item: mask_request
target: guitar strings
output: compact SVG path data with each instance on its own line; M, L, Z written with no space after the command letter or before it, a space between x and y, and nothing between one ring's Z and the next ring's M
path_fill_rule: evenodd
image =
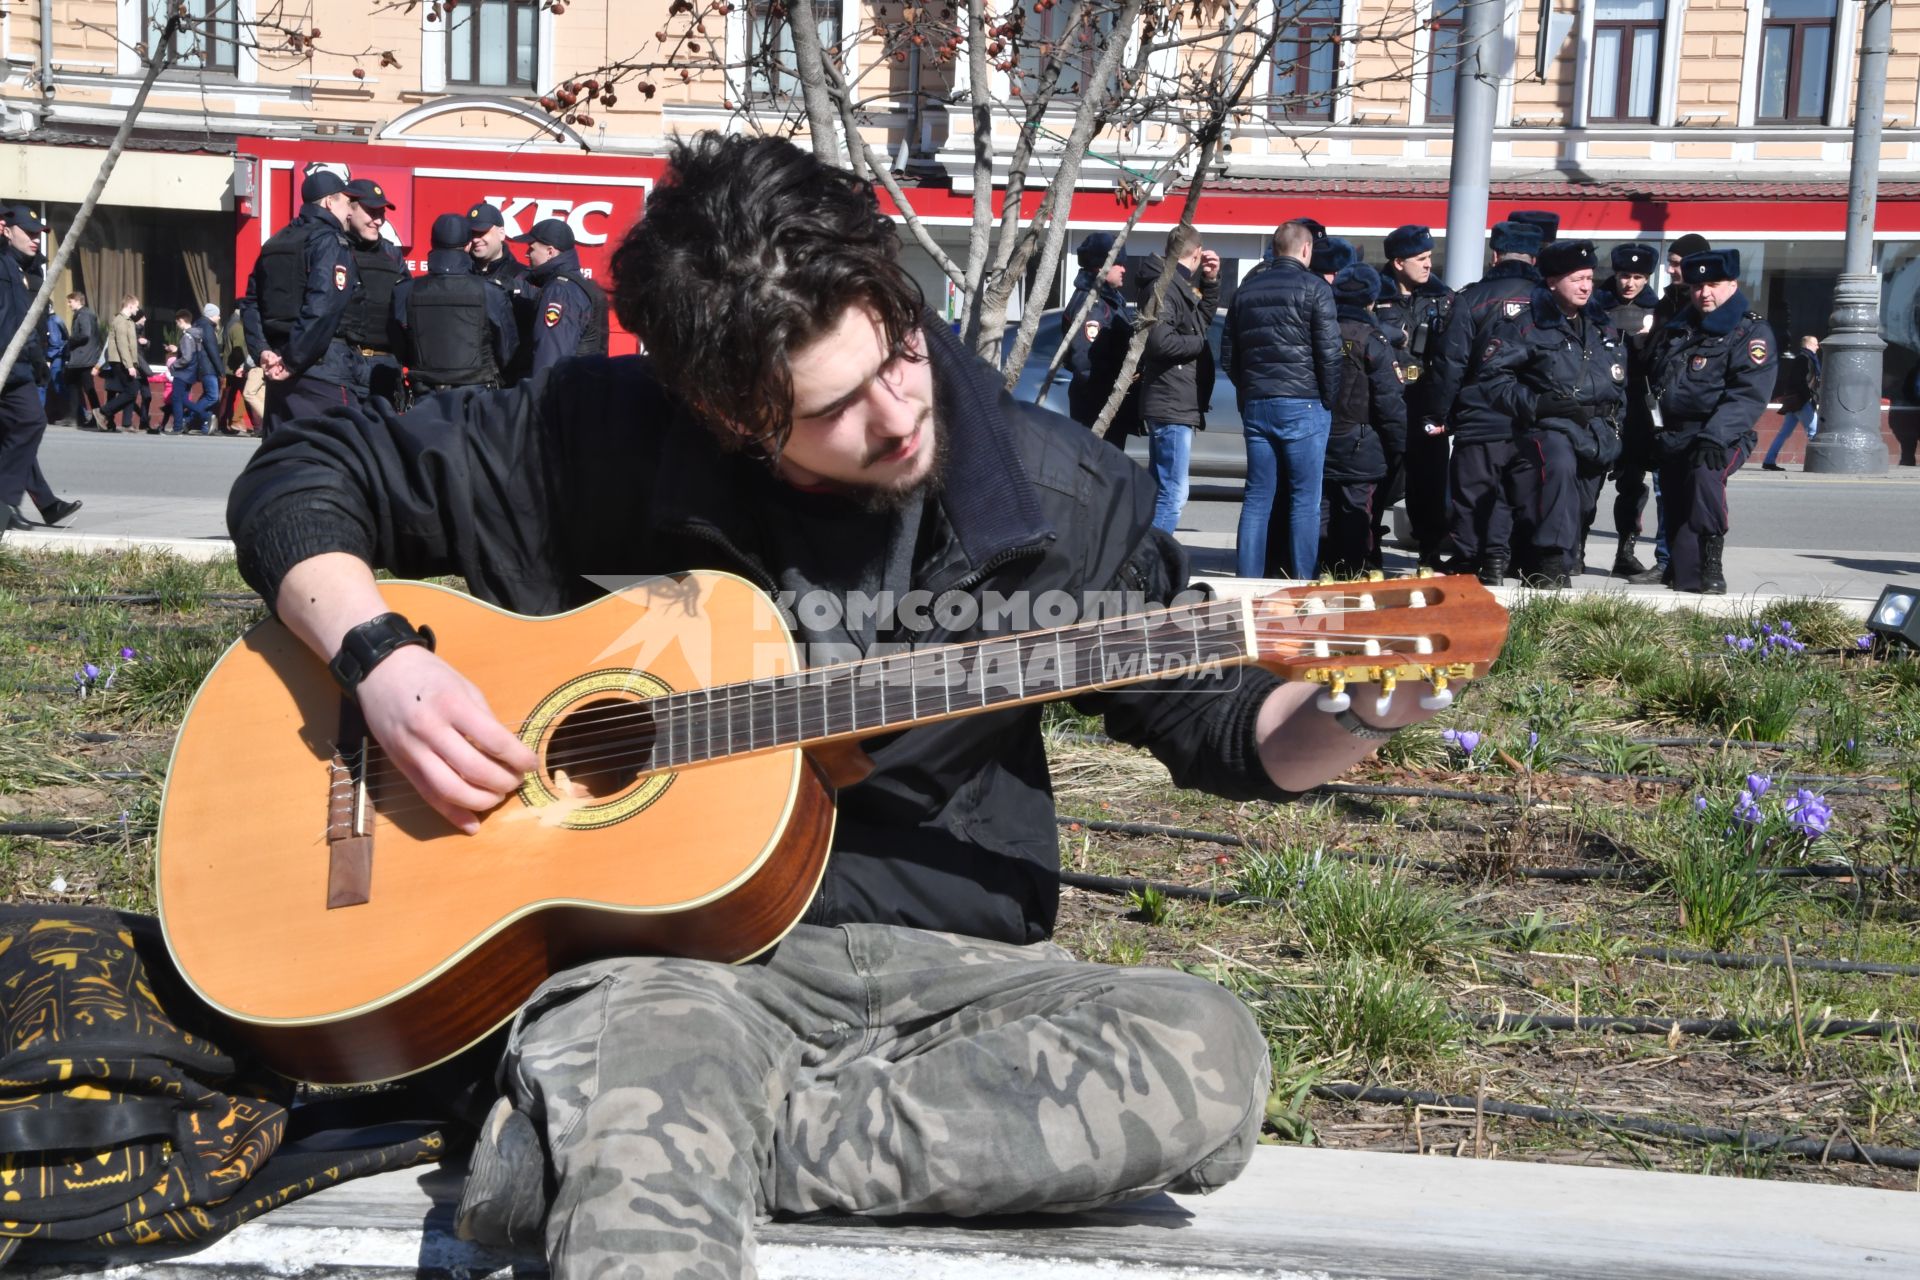
M724 713L730 729L733 712L744 704L748 715L756 698L772 698L780 693L804 690L795 681L839 669L849 670L859 665L907 660L908 670L894 673L916 676L933 672L930 660L941 653L940 649L906 653L879 660L871 659L796 672L767 681L751 682L667 695L637 703L633 711L610 714L596 721L595 731L604 731L623 720L662 719L652 709L659 704L706 694L721 694L720 700L709 698L705 716L695 710L692 703L668 711L676 728L693 730L697 740L699 728L707 729L707 740L712 741L712 730ZM651 759L661 736L637 749L631 744L596 755L580 755L566 761L568 777L575 782L628 773L635 762ZM1403 635L1316 634L1283 627L1276 631L1268 624L1256 623L1256 636L1263 644L1277 640L1301 644L1302 652L1282 657L1303 658L1314 656L1304 652L1318 642L1325 642L1329 648L1366 645L1370 641L1412 644L1423 637ZM889 700L897 703L904 694L915 707L923 690L930 699L951 688L950 684L922 687L917 680L889 696L885 688L874 685L857 686L847 708L855 716L882 711ZM794 747L798 742L780 741L686 760L678 765L669 764L637 771L618 790L644 777L722 760ZM418 796L411 783L395 769L392 786L369 785L366 800L376 806L398 795ZM366 767L373 768L390 758L377 742L366 742ZM1201 665L1243 665L1253 660L1239 653L1228 657L1198 659ZM1141 683L1193 674L1192 665L1179 670L1164 671L1128 684ZM1432 655L1387 651L1378 655L1385 658L1427 657ZM383 810L383 816L398 816L414 806L402 805ZM964 712L991 710L991 704L972 704L959 709ZM1127 685L1086 685L1085 692L1096 692ZM1018 695L1003 704L1008 707L1027 704ZM1005 643L1017 637L1000 637L975 644ZM845 734L824 736L808 740L855 736L852 730ZM583 769L579 766L602 764L607 768ZM724 728L720 736L724 740L731 736ZM1177 634L1193 634L1183 626ZM417 807L426 807L424 801L417 801ZM778 730L777 722L769 729Z

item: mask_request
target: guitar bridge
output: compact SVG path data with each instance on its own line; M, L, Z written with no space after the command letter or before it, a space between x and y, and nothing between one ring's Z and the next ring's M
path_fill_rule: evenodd
M362 904L370 901L372 842L367 791L368 750L370 743L356 703L343 698L342 729L329 769L326 839L329 855L327 910Z

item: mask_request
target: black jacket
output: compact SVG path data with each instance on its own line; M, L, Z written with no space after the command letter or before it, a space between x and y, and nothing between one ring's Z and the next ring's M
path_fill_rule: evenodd
M602 594L585 575L641 575L697 568L726 569L771 590L784 557L739 498L760 462L728 452L655 382L645 357L575 359L517 389L444 391L401 416L347 406L284 426L261 448L233 487L228 514L244 575L272 601L286 569L314 553L345 551L409 577L460 573L480 597L524 614L552 614ZM1027 943L1049 935L1057 906L1058 836L1037 706L955 718L866 743L876 772L841 795L829 870L807 918L818 923L879 921ZM1144 471L1076 424L1006 395L998 373L963 350L944 325L930 319L925 327L948 444L946 476L916 550L911 583L939 599L944 593L1132 591L1166 601L1186 585L1187 563L1179 545L1151 528L1154 488ZM1285 798L1261 769L1252 735L1257 711L1278 678L1244 667L1223 683L1196 677L1077 699L1120 740L1147 746L1167 764L1176 783L1233 798ZM978 628L916 637L915 644L941 644L985 634Z
M1277 257L1272 267L1244 280L1228 309L1222 343L1222 367L1235 386L1242 412L1250 401L1271 398L1313 399L1331 410L1339 396L1341 383L1341 339L1333 293L1327 283L1295 258Z
M1483 398L1464 395L1476 380L1489 337L1497 324L1517 319L1526 312L1533 289L1543 282L1533 265L1513 260L1496 263L1483 278L1458 292L1448 321L1439 359L1430 365L1425 375L1433 380L1425 395L1426 420L1444 423L1457 441L1472 442L1508 439L1513 433L1510 419L1488 408Z
M1657 399L1662 420L1654 427L1654 445L1659 456L1672 457L1687 451L1697 440L1710 440L1727 448L1752 448L1757 438L1754 425L1767 408L1777 374L1779 354L1773 331L1764 319L1750 310L1743 291L1737 291L1726 303L1704 314L1689 305L1654 335L1648 350L1648 375L1652 393Z
M39 283L37 255L30 259L9 245L0 246L0 333L10 338L24 321ZM37 371L46 369L45 325L34 325L26 342L5 380L5 388L9 390L36 381Z
M1091 271L1082 270L1076 280L1076 287L1062 316L1063 323L1071 323L1090 292L1094 295L1085 316L1069 338L1066 364L1071 376L1068 393L1070 415L1085 426L1093 425L1111 392L1132 340L1133 321L1119 287L1102 280L1095 289ZM1131 390L1117 411L1113 425L1129 435L1138 428L1138 393ZM1096 328L1093 338L1086 336L1089 324Z
M533 356L533 332L539 288L526 279L530 268L514 256L511 245L503 245L501 254L488 263L474 263L474 273L498 288L509 303L515 320L516 332L515 349L508 367L502 370L503 385L514 385L530 376Z
M606 355L608 301L605 291L582 273L576 250L567 249L526 272L525 283L538 289L531 370L537 374L574 355Z
M1140 416L1144 423L1177 423L1203 428L1215 381L1214 355L1208 336L1217 307L1219 279L1197 285L1186 269L1175 264L1175 278L1168 284L1159 316L1147 338L1139 366ZM1144 307L1167 264L1157 256L1144 259L1135 274L1136 300Z
M101 361L104 345L104 332L95 312L89 306L83 306L76 311L70 328L67 360L69 367L88 372Z
M1373 314L1395 351L1405 377L1407 419L1416 425L1440 417L1427 412L1428 393L1436 381L1430 375L1441 356L1446 328L1455 302L1455 294L1434 278L1409 293L1392 277L1383 275L1383 294L1373 307Z
M1527 311L1512 322L1496 325L1481 362L1479 382L1466 395L1480 398L1523 430L1554 431L1567 437L1584 470L1593 471L1614 465L1621 453L1619 423L1624 407L1628 353L1618 331L1608 321L1606 312L1592 298L1577 321L1564 315L1553 293L1543 286L1532 293Z
M245 295L239 304L250 352L257 361L265 350L275 350L293 375L310 374L347 386L355 377L353 358L332 348L341 319L360 286L348 235L336 217L317 203L304 204L295 222L275 235L299 238L300 260L289 269L295 274L301 299L295 315L267 315L263 309L273 291L265 274L272 269L267 260L274 254L271 240L250 275ZM269 328L286 325L285 337L269 336Z
M1609 278L1595 293L1595 301L1608 312L1610 321L1620 332L1628 352L1628 375L1623 416L1620 421L1623 450L1620 465L1623 470L1642 471L1651 469L1652 428L1647 391L1646 351L1660 324L1656 316L1660 300L1651 287L1643 287L1633 299L1622 301L1618 296L1613 278Z
M1390 461L1405 453L1407 425L1403 373L1388 340L1367 308L1341 306L1338 310L1342 349L1342 388L1335 404L1323 468L1327 481L1362 482L1384 478Z

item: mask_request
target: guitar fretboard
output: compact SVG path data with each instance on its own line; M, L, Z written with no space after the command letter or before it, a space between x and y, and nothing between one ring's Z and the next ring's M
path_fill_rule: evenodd
M651 768L659 769L848 737L867 737L925 722L1237 665L1253 657L1252 602L1211 602L981 641L917 650L807 670L784 676L665 695L652 700Z

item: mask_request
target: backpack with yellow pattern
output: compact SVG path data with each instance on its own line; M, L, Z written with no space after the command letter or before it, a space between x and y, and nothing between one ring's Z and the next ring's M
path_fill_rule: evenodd
M440 1157L441 1135L431 1130L359 1149L275 1156L287 1135L293 1086L269 1073L241 1065L203 1034L211 1022L174 972L153 919L109 910L0 907L0 1263L25 1241L83 1243L104 1248L212 1240L256 1213L347 1178Z

